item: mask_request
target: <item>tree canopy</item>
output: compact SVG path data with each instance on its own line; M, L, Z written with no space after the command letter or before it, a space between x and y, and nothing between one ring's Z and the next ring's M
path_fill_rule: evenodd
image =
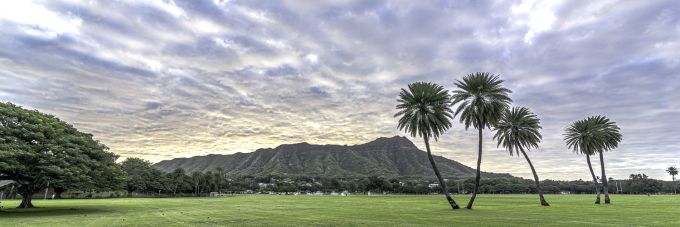
M124 179L124 174L114 161L119 157L108 150L106 146L94 139L92 135L80 132L71 125L51 115L41 113L35 110L27 110L11 103L0 103L0 180L13 180L19 185L18 190L24 199L21 204L20 208L28 208L33 207L30 198L34 193L47 186L49 182L66 186L77 185L81 188L101 189L114 188Z

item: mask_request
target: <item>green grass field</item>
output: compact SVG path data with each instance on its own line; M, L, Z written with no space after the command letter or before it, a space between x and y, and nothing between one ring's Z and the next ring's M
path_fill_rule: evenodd
M645 196L623 195L613 195L611 205L593 205L593 195L546 195L551 207L539 207L536 195L478 195L475 210L462 209L454 211L449 208L443 196L434 195L392 196L297 196L251 195L217 198L138 198L46 201L35 199L34 204L42 208L23 210L6 208L18 206L19 200L4 200L1 204L5 207L0 214L0 226L109 226L130 225L153 226L273 226L327 225L350 226L500 226L525 226L529 225L558 226L680 226L680 196L662 195ZM467 200L467 196L455 196L459 203L464 204Z

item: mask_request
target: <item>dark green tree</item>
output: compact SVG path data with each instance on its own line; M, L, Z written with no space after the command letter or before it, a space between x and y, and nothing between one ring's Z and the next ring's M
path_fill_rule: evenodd
M125 183L125 188L129 193L136 192L155 192L164 189L164 174L159 170L152 166L152 165L149 161L139 158L128 158L121 163L122 168L126 172L127 176Z
M408 85L408 90L402 89L397 100L399 104L396 107L399 112L394 115L394 117L401 117L398 121L398 128L408 133L414 137L418 136L423 137L430 163L441 186L443 192L452 209L458 209L459 207L451 196L432 156L429 144L429 139L437 140L439 136L451 127L452 112L450 108L450 94L441 86L433 83L421 82L417 82Z
M501 117L503 113L509 106L512 101L509 97L510 90L502 86L503 80L500 80L498 76L485 72L478 72L465 76L462 80L458 80L454 85L458 88L453 91L452 100L452 105L459 104L453 116L459 116L460 122L464 124L466 130L474 126L478 131L478 157L476 169L475 186L471 197L466 208L472 209L474 201L479 190L479 185L481 173L482 145L482 133L484 128L491 129L498 121Z
M528 109L524 107L515 107L510 110L506 110L495 128L496 133L493 138L498 141L497 146L502 146L511 153L510 155L516 154L519 156L520 152L524 156L528 163L533 174L541 205L546 206L550 206L544 198L540 185L540 181L533 165L526 152L532 148L537 148L542 138L542 137L539 131L542 127L540 125L540 119Z
M191 173L191 179L193 187L193 190L196 196L200 195L200 190L204 180L203 174L200 172L196 171Z
M171 181L172 188L173 190L173 194L176 194L178 188L184 184L184 179L185 181L186 175L185 171L183 168L180 168L176 169L171 173L169 178Z
M600 204L600 189L597 178L594 173L589 156L599 152L602 175L601 179L603 184L606 204L610 203L610 199L608 195L608 186L605 172L603 152L611 150L616 148L622 139L619 128L615 123L603 116L592 116L585 119L576 121L569 126L564 134L566 143L568 147L578 153L585 154L588 166L592 176L597 191L596 204Z
M214 176L215 180L215 192L220 192L220 190L224 181L224 169L220 167L217 167L215 170Z
M22 201L18 208L30 208L34 207L31 200L32 195L47 186L49 182L62 185L77 186L85 188L116 188L122 179L123 173L114 161L119 157L108 151L108 147L93 139L92 135L81 132L56 117L33 110L27 110L10 103L0 103L0 180L12 180L18 184L17 190L22 197ZM98 179L100 174L104 174L107 180Z

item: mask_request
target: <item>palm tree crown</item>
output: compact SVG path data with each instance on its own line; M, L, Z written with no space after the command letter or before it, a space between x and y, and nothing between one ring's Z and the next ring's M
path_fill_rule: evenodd
M467 130L471 125L475 128L489 128L498 121L503 112L508 108L512 100L508 95L512 91L500 85L504 82L497 75L493 75L487 72L478 72L465 76L462 80L458 80L454 85L460 89L453 91L452 100L452 104L460 104L456 110L454 116L460 115L460 122L464 124Z
M437 139L443 133L451 127L452 112L450 108L450 94L441 86L433 83L423 82L417 82L408 85L408 90L402 89L397 100L399 104L395 107L400 111L393 116L396 117L401 117L398 122L398 128L407 132L414 137L418 136Z
M496 132L493 138L497 140L498 142L497 146L502 146L508 150L512 156L514 152L519 156L519 152L523 149L537 148L542 138L539 129L541 129L539 118L525 107L515 107L510 110L506 110L501 118L495 127Z
M622 139L620 129L615 122L611 121L606 117L598 115L599 116L592 116L585 119L576 121L566 129L565 140L568 147L578 153L582 153L588 155L592 155L598 152L608 151L616 148Z
M673 166L669 167L668 168L666 171L670 175L674 177L676 175L678 175L678 169L675 167L671 167Z

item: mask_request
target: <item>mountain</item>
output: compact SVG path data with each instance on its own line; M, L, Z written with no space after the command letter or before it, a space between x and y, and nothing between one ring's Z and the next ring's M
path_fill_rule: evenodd
M223 168L226 173L232 175L249 175L253 176L274 175L343 177L385 176L396 177L434 177L426 152L418 149L408 138L396 136L389 138L380 138L368 143L350 146L344 145L314 145L306 143L302 143L281 145L275 148L259 149L251 153L239 153L228 155L212 155L166 160L153 165L166 172L170 172L178 168L182 168L188 172L214 170L219 167ZM443 177L461 178L474 176L475 170L458 162L439 156L433 156ZM484 177L512 177L508 174L502 174L484 173Z

